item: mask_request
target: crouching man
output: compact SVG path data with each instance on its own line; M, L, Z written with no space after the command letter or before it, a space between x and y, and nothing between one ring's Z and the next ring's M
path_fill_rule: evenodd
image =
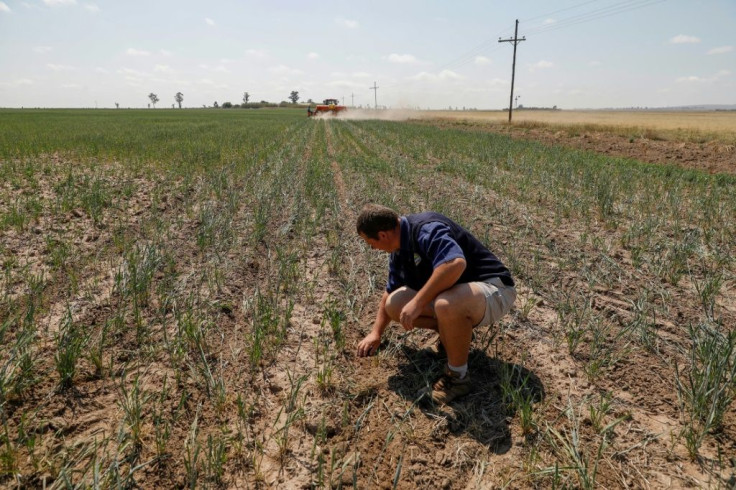
M373 355L379 346L383 332L392 320L399 323L407 331L418 327L438 332L440 342L447 355L447 364L443 374L425 394L436 403L447 403L470 392L471 386L468 371L468 360L473 328L492 324L509 312L516 298L514 282L509 271L497 257L468 231L442 214L430 212L400 216L392 209L374 204L367 204L357 218L357 233L371 248L390 253L388 284L382 296L371 332L358 345L357 353L360 357Z

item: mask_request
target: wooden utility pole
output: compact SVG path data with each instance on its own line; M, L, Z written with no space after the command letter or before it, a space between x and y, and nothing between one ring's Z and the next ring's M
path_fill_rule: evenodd
M512 42L514 47L513 56L512 71L511 90L509 106L509 116L508 121L511 122L512 118L512 113L514 86L515 73L516 53L516 48L519 42L527 40L524 38L526 37L518 38L518 26L519 22L517 18L515 25L515 33L513 38L503 39L499 38L499 43L504 42Z
M376 82L374 80L374 86L368 88L374 90L374 109L378 110L377 109L377 89L380 88L376 86Z

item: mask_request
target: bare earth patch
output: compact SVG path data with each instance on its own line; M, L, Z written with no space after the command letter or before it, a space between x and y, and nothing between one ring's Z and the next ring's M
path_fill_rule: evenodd
M530 114L522 112L518 114L511 125L499 122L499 112L489 117L471 113L442 113L437 119L426 116L420 118L435 124L506 134L514 138L592 151L616 157L630 158L649 163L672 165L715 173L736 174L736 145L734 141L736 115L715 113L711 119L704 119L699 113L688 119L678 119L674 116L669 117L675 122L666 123L666 119L646 120L647 113L639 114L639 118L601 119L600 123L609 124L611 128L628 128L628 124L633 126L627 130L597 130L595 124L597 113L578 113L570 114L563 112L559 114L536 111ZM699 137L692 135L699 127L710 132Z
M558 145L597 152L611 156L636 159L643 162L672 165L700 170L710 173L721 173L736 174L736 146L712 141L705 143L648 139L647 137L633 138L602 131L584 131L577 134L551 128L526 128L522 126L495 126L494 131L510 135L511 137L537 141L551 145Z

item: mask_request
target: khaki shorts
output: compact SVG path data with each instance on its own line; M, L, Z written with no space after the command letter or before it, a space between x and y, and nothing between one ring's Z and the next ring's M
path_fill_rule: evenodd
M515 301L517 295L514 287L505 285L500 278L495 277L483 282L473 282L482 289L486 299L486 308L484 317L475 327L494 324L510 311Z
M486 307L484 316L480 322L473 327L490 325L496 322L509 312L515 301L517 295L514 287L505 285L500 278L496 277L485 281L477 281L469 284L474 284L480 288L484 294L486 301ZM387 302L391 302L393 298L399 298L398 301L407 301L416 294L416 291L406 286L402 286L391 293ZM429 306L434 310L434 300Z

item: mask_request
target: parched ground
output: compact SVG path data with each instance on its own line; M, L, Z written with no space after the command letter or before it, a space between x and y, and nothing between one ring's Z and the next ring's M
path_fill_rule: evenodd
M666 165L673 165L705 171L709 173L736 174L736 144L714 140L695 142L682 139L665 139L651 136L652 131L643 130L631 135L621 134L617 132L595 130L589 125L583 129L572 127L561 127L553 125L530 125L523 122L510 125L497 123L490 125L486 122L442 118L439 123L454 127L467 127L475 129L484 129L516 138L596 152L607 155L634 159L644 162Z
M645 137L634 138L603 131L580 131L575 133L547 128L528 128L513 126L500 126L499 132L507 134L514 138L530 139L552 145L559 145L592 151L608 155L635 159L640 161L665 165L673 165L705 171L711 173L721 173L736 174L736 146L714 141L699 143L685 141L652 139Z
M78 163L57 155L47 157L33 192L64 209L53 217L47 210L25 228L12 229L3 237L4 283L9 320L19 322L37 306L38 346L33 352L35 381L3 399L0 485L9 488L64 488L98 479L105 488L483 488L732 488L736 481L736 407L729 405L720 432L707 435L697 459L688 454L681 435L686 420L675 382L675 367L687 364L687 323L703 316L691 276L669 280L666 272L644 272L618 229L560 219L553 211L504 200L458 175L432 171L440 162L422 154L413 179L379 188L407 206L419 207L427 198L416 189L431 189L433 200L450 203L455 214L476 217L469 226L498 238L496 249L520 275L516 309L498 325L477 331L470 357L475 392L449 406L433 407L417 402L417 393L438 375L444 362L425 349L431 335L390 327L377 357L357 358L354 347L370 329L385 273L385 256L365 248L354 235L353 222L368 191L367 177L349 163L363 160L396 161L395 151L376 133L357 125L338 126L317 121L293 131L299 144L279 153L265 189L254 179L225 172L170 182L155 172L121 178L115 163L101 164L95 175L115 202L99 216L78 204L66 210L57 199ZM727 144L633 138L605 132L433 121L420 124L503 132L513 137L658 163L736 174L736 152ZM59 389L57 352L65 345L61 333L76 326L92 332L69 388ZM726 274L715 306L724 325L736 325L736 291L733 274ZM559 312L562 301L569 303L567 323L600 322L602 339L581 338L576 348ZM314 209L299 182L319 178L330 206ZM278 341L258 352L256 324L266 326ZM21 281L21 277L43 281L43 299ZM141 266L153 263L146 287L136 287ZM622 340L620 332L637 327L641 342ZM20 181L3 207L22 202ZM262 211L269 218L260 238L254 238ZM17 373L3 373L4 380L17 379Z
M572 354L555 333L560 324L554 301L560 298L529 284L521 284L515 311L497 327L478 332L470 354L476 392L448 407L426 407L416 404L416 393L436 376L442 364L424 349L431 336L421 332L404 333L394 327L377 358L361 359L346 351L348 374L343 381L365 412L353 411L364 433L359 437L336 429L335 441L345 443L338 486L399 488L547 488L555 479L541 479L541 475L554 473L554 467L539 469L549 457L570 461L566 471L578 466L579 479L561 476L562 486L598 488L660 488L716 487L734 485L736 458L719 456L720 451L735 450L736 420L733 406L727 411L721 446L709 440L702 448L703 460L693 462L681 444L683 414L673 381L672 362L683 362L681 348L686 344L683 319L699 317L701 309L676 288L665 288L678 298L676 310L650 320L658 338L655 354L625 345L613 354L613 369L600 379L584 369L587 353ZM654 163L704 169L713 172L736 173L736 154L730 145L646 140L632 141L612 133L592 131L577 135L557 130L494 126L491 130L552 145L561 145ZM637 268L628 251L617 249L615 233L598 229L616 262L623 278L616 286L600 285L588 307L619 325L631 324L638 313L635 306L643 285L634 283ZM560 226L551 214L534 217L536 227L546 228L544 239L552 248L536 258L554 273L557 262L573 256L597 257L600 244L580 245L580 230L574 225ZM495 236L514 236L532 219L522 207L510 212L510 222L493 224ZM554 288L579 292L587 287L579 273L560 275ZM720 304L726 326L736 320L736 296L725 290ZM368 330L375 310L369 310L348 337L354 346ZM440 185L430 179L422 184L441 194L468 186L463 180ZM493 203L494 196L475 197L467 212ZM340 188L344 179L336 166L335 183ZM557 432L553 425L562 417L566 426ZM604 263L581 265L581 267L610 267ZM541 442L544 430L554 442ZM720 461L725 465L716 470L713 462ZM534 405L537 415L525 412ZM456 201L460 210L469 204ZM443 126L447 121L429 122ZM393 439L402 434L402 443Z

